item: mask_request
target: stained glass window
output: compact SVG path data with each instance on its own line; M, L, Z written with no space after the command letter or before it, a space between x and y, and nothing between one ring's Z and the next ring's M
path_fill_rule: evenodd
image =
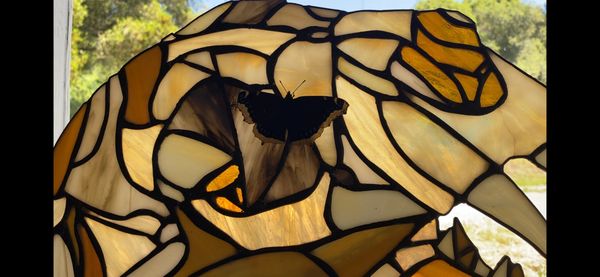
M545 171L546 87L482 44L473 21L459 12L441 9L424 11L406 10L348 12L276 1L233 1L217 6L133 58L103 84L75 114L54 148L54 276L284 276L524 276L522 267L506 256L497 265L487 265L457 219L448 230L441 230L438 217L465 202L523 238L545 257L546 253L546 220L505 171L506 162L520 156Z

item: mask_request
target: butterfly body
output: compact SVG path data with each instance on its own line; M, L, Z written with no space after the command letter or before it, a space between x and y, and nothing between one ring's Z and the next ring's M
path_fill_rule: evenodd
M323 129L330 125L332 120L345 113L348 105L344 100L338 98L323 96L307 96L294 98L292 93L287 93L285 97L277 95L255 91L245 91L240 93L237 100L237 106L244 116L245 121L255 125L254 130L255 135L264 143L312 143L321 133Z

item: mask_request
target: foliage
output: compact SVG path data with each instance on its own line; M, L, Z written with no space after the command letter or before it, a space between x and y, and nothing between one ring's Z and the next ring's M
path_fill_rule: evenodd
M186 0L73 0L73 18L71 52L70 96L70 110L72 115L109 76L116 73L128 60L143 50L161 40L165 35L175 31L192 19L193 13Z
M484 44L534 77L544 83L546 82L546 12L542 7L532 4L525 3L519 0L420 0L416 5L416 9L432 9L443 8L451 10L457 10L468 16L476 22L478 32Z

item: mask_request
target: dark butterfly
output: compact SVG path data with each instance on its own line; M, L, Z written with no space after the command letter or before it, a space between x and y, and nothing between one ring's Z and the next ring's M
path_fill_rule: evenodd
M281 97L279 93L273 94L263 93L256 91L243 91L238 95L237 102L237 106L243 114L246 122L255 124L254 133L263 143L267 142L274 143L297 142L310 143L320 136L323 129L330 125L332 121L340 115L345 114L348 106L347 102L339 98L323 96L308 96L293 98L293 93L288 91L286 97Z

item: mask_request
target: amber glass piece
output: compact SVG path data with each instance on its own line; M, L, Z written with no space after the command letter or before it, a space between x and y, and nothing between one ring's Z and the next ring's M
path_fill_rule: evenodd
M446 98L457 103L462 103L462 99L458 89L454 83L445 73L417 51L409 47L402 47L401 53L403 60L422 75L436 90Z
M217 205L223 209L228 210L233 212L237 212L240 213L244 211L239 207L226 198L225 197L221 197L219 196L218 198L217 196L215 201Z
M266 14L274 7L278 4L282 2L281 0L273 0L269 1L238 1L234 8L231 10L223 20L223 22L230 23L255 24L261 22Z
M217 55L217 60L219 71L222 77L231 77L250 85L255 84L268 84L267 73L267 62L263 57L253 54L241 52L235 52L233 53L229 53Z
M446 262L438 259L431 262L422 267L412 276L415 277L437 277L441 276L448 277L469 277L471 276L463 272L452 266Z
M339 276L362 276L378 262L386 256L413 228L414 224L398 224L384 227L370 229L353 233L336 240L323 245L312 251L314 255L323 260L333 268Z
M125 70L127 83L127 106L125 112L125 119L130 122L139 125L146 124L150 121L149 113L148 102L156 82L161 66L161 51L158 46L154 46L134 59L125 66Z
M243 203L243 194L241 188L237 187L236 190L236 194L238 198L239 203Z
M66 220L66 224L69 236L74 250L75 258L74 263L79 263L81 259L80 257L79 248L79 244L76 238L75 227L75 221L76 213L75 209L71 208L68 215Z
M322 269L304 255L296 252L274 252L254 255L229 262L207 272L202 274L202 276L210 277L233 276L284 276L293 277L308 276L315 277L328 275Z
M88 232L80 224L78 227L78 232L81 243L82 254L83 262L83 277L93 277L104 276L102 267L99 256L94 247L89 236Z
M206 51L202 51L202 52L191 54L187 56L186 56L185 60L190 62L204 67L211 70L215 70L211 57L210 52Z
M93 155L92 151L97 144L99 139L101 136L102 127L105 122L106 108L106 85L102 85L93 95L88 101L86 106L88 107L89 111L86 121L84 132L75 160L77 162L90 155Z
M155 142L158 135L163 126L161 123L157 125L143 129L129 129L125 128L122 130L123 158L127 170L133 181L147 190L152 191L154 188L153 173L152 158Z
M469 101L474 101L476 95L479 82L478 82L477 78L467 75L455 72L454 75L457 79L463 88Z
M213 263L233 255L237 252L233 246L226 242L206 232L193 223L179 208L175 211L177 216L188 241L187 258L183 265L176 274L175 276L189 276L193 273Z
M422 32L418 31L417 36L417 45L434 59L438 62L450 65L474 72L484 60L484 56L481 54L472 50L443 46L431 40Z
M216 191L226 187L232 183L238 178L240 171L239 172L239 167L237 165L233 165L231 166L230 166L221 173L216 177L207 185L206 190L209 192Z
M284 98L288 90L293 90L304 81L294 94L295 99L302 96L332 96L332 66L331 43L313 43L305 41L299 41L291 44L278 56L273 73L277 88Z
M488 77L485 82L483 86L480 98L480 103L481 107L487 107L495 105L502 96L503 94L503 90L500 84L499 80L493 71Z
M68 124L58 140L54 148L53 164L54 168L53 181L53 194L55 195L58 191L62 183L68 168L72 154L75 149L74 148L87 108L87 104L83 104L79 111L75 114Z
M407 85L422 95L441 103L445 103L426 85L426 83L418 77L412 72L402 65L397 61L395 61L391 64L390 71L393 77ZM410 95L406 95L410 98L412 98Z
M345 59L341 57L338 60L338 67L341 72L350 78L364 86L365 86L375 91L386 95L395 96L399 94L396 88L393 83L385 79L378 76L372 74L354 65Z
M362 64L370 68L382 71L386 69L389 59L396 49L399 43L397 40L385 39L363 38L358 37L345 40L337 45L338 48ZM372 53L378 53L375 55Z
M438 11L427 11L423 12L419 12L417 16L420 23L424 26L427 31L437 38L444 41L460 44L464 44L474 46L479 46L479 44L475 30L471 28L454 25L441 16Z
M302 6L295 4L288 4L281 8L267 21L267 25L274 26L289 26L295 29L300 30L305 28L314 26L318 27L322 27L327 28L331 22L318 20L310 16Z

